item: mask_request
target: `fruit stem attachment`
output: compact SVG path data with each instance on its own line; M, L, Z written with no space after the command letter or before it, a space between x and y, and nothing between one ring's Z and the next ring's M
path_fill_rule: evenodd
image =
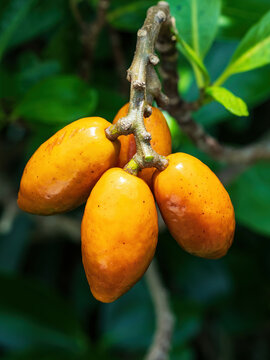
M147 16L142 28L137 31L137 42L136 49L132 63L127 72L127 80L131 83L130 90L130 99L128 113L125 117L119 119L117 123L107 128L105 131L107 138L113 141L117 139L120 135L126 135L133 134L135 138L137 152L125 167L126 171L137 176L138 171L147 167L155 167L160 170L164 170L168 164L168 160L154 151L150 145L151 134L146 131L143 118L151 115L152 110L151 105L154 100L161 106L165 106L168 102L168 98L161 91L161 86L160 81L154 67L160 61L154 51L156 41L162 27L167 26L171 21L168 2L160 1L157 5L149 8L147 12Z

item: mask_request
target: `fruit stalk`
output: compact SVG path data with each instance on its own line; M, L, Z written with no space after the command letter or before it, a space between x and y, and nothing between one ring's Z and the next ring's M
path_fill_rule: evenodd
M136 153L130 162L126 165L125 170L132 174L137 175L138 171L147 167L155 167L160 170L166 169L168 162L165 158L154 151L150 144L151 134L147 132L144 123L143 116L149 116L151 113L151 105L154 99L160 105L165 105L169 99L161 92L161 85L154 67L160 61L154 51L155 45L160 31L163 26L168 26L171 20L168 3L161 1L155 6L149 8L146 19L142 27L137 34L137 42L136 49L132 63L127 73L127 79L131 82L130 91L130 103L127 116L122 118L115 124L106 129L106 136L111 140L115 140L121 135L125 135L134 134L136 145Z

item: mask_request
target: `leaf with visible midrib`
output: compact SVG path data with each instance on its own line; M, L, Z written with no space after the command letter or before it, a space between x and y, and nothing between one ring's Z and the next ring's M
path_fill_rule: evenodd
M208 72L203 62L194 50L182 39L176 34L176 35L178 42L179 47L181 51L187 59L188 60L189 60L193 67L197 67L200 71L206 85L208 85L210 81L210 77Z
M172 0L170 3L171 11L176 20L176 24L179 34L184 40L197 54L202 59L203 59L210 47L215 37L217 28L218 20L220 13L221 4L220 0Z
M220 77L215 84L218 85L222 84L230 75L247 71L260 67L270 63L270 10L261 20L250 29L235 51L228 66Z
M221 0L182 0L181 2L177 0L170 1L171 13L175 17L177 30L180 39L184 42L184 46L180 43L182 51L191 63L192 67L193 67L197 83L200 88L207 86L209 82L209 76L203 64L203 60L215 37L218 24L218 19L220 14Z
M270 10L259 22L259 23L252 27L238 47L231 60L231 66L235 72L245 71L250 70L256 67L262 66L270 62Z

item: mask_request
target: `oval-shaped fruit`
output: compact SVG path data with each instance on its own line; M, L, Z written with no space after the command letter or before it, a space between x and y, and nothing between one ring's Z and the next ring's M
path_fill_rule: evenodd
M144 119L146 130L150 133L152 137L151 144L152 147L158 154L166 156L170 154L172 150L172 143L170 131L165 118L161 111L157 107L152 107L152 113L150 117ZM120 136L119 139L121 143L121 150L120 150L118 166L123 167L126 165L136 152L136 148L135 139L133 135L129 135L127 136ZM145 168L140 172L138 176L144 180L150 185L152 184L152 176L156 168ZM114 124L121 118L127 115L129 106L129 103L127 103L119 110L113 121Z
M90 117L77 120L63 128L55 134L40 146L29 160L24 170L20 185L18 197L18 206L24 211L36 214L47 215L68 211L80 205L87 200L92 188L100 177L107 169L116 165L119 153L120 145L118 141L112 142L106 138L104 130L111 124L104 119L99 117Z
M190 155L182 153L168 155L169 165L163 172L156 171L153 177L154 191L156 199L164 220L172 235L182 248L194 255L206 258L219 258L225 255L232 243L235 229L235 221L234 210L229 195L215 174L204 164L196 158Z
M153 258L157 242L158 229L157 214L154 198L147 184L139 178L129 174L119 168L113 168L104 173L93 189L87 202L81 228L82 252L83 263L88 282L94 297L99 300L106 303L114 301L131 288L143 275Z

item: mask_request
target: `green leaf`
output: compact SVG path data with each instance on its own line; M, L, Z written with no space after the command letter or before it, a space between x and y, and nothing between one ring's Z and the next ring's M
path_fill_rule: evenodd
M37 0L11 0L7 6L0 20L0 61L6 48L9 42L13 35L17 30L23 19L27 14L33 4Z
M211 86L206 89L206 94L208 95L221 104L229 111L235 115L240 116L248 116L248 109L246 103L240 98L236 96L231 92L223 87Z
M82 353L87 348L88 344L77 318L74 314L71 307L61 298L53 293L52 289L47 288L36 282L20 277L4 275L0 273L0 286L1 290L0 305L0 343L6 347L22 349L37 346L52 346L78 353Z
M62 73L73 73L75 68L80 60L81 54L81 45L78 41L78 36L71 24L67 23L62 23L61 27L57 27L57 30L49 37L48 41L44 50L44 56L54 61L56 61L61 65Z
M269 219L270 209L270 163L258 163L242 174L230 188L230 193L235 210L237 219L240 222L253 230L266 235L270 235L270 223Z
M180 147L183 140L183 136L184 136L177 122L168 112L164 111L163 110L163 115L165 116L168 126L169 127L172 139L172 147L173 151L171 152L176 152Z
M44 1L39 1L35 3L30 12L27 13L20 24L20 31L16 31L13 35L8 45L8 48L14 47L24 43L45 33L54 28L57 24L64 23L64 10L66 10L65 4L65 0L60 0L56 1L52 0L48 0Z
M203 59L211 46L216 35L218 20L221 8L221 0L171 0L170 3L171 13L175 18L178 32L185 42L193 49L200 59Z
M156 5L156 0L142 0L130 2L127 3L126 0L123 1L113 1L111 9L107 15L107 20L112 26L121 30L132 31L137 31L142 25L144 21L146 15L147 9L151 6Z
M1 66L0 69L0 98L4 98L15 97L18 93L18 86L16 76L13 72L9 71Z
M29 89L37 83L49 77L54 76L60 73L60 65L57 61L53 60L41 60L34 52L28 51L30 52L26 51L22 53L18 59L18 63L19 67L17 75L16 73L17 86L20 96L24 95Z
M219 19L219 30L218 37L224 39L241 39L246 33L249 29L253 25L260 20L269 9L270 5L269 0L222 0L222 14Z
M210 82L210 78L207 70L203 62L192 48L180 37L176 34L176 38L177 38L180 50L187 59L190 62L194 69L195 73L199 71L203 79L202 85L203 85L207 86ZM198 84L200 85L199 81Z
M236 94L240 94L247 104L249 110L267 100L270 95L269 79L270 77L270 64L261 68L258 68L253 71L244 73L237 74L234 76L230 77L226 83L226 88ZM235 49L235 44L228 42L216 42L207 57L206 64L208 70L212 78L216 78L224 68ZM211 102L200 108L200 110L193 114L195 119L204 126L208 126L233 119L235 117L223 107L216 102ZM195 86L189 89L189 92L184 94L185 98L190 101L196 97ZM241 122L245 127L247 124L246 118L240 118L232 123L238 126Z
M270 63L270 10L259 22L250 29L235 51L228 66L223 73L215 83L215 85L220 85L225 82L228 77L233 74L248 71L260 67Z
M20 116L30 121L54 124L66 124L79 118L89 116L95 110L97 101L97 93L85 83L77 77L72 75L66 76L54 76L40 82L30 89L25 95L12 113L12 119L16 119Z

